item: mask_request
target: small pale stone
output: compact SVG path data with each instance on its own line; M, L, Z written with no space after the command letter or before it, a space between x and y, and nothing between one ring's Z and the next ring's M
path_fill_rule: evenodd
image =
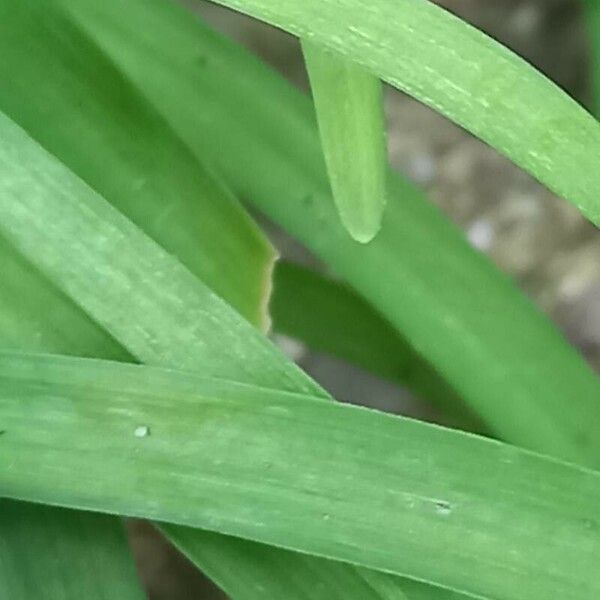
M472 224L469 228L467 234L469 240L474 247L482 251L489 250L494 240L494 232L493 225L488 221L483 219L479 219Z

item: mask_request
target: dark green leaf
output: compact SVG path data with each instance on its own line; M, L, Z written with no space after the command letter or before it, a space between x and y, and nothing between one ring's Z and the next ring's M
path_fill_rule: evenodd
M597 117L600 113L600 5L597 0L583 0L585 20L586 18L587 29L591 44L591 75L593 86L593 106Z
M12 600L59 600L76 599L103 600L141 600L145 597L137 582L137 577L122 526L118 520L108 516L34 505L0 498L0 596ZM0 453L4 461L6 456L0 447ZM6 431L4 435L9 436L12 432Z
M465 407L463 402L441 377L401 338L395 329L347 286L322 276L316 272L288 262L278 262L274 274L273 291L270 306L274 331L300 340L314 350L328 353L348 361L384 378L399 382L425 399L431 401L460 427L472 431L483 431L483 426Z

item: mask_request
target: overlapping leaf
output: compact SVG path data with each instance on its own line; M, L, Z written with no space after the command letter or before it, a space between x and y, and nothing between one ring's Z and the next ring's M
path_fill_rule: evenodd
M199 372L297 392L308 392L327 398L315 383L290 363L253 327L168 254L34 142L4 116L0 115L0 128L4 142L0 150L0 234L6 236L18 250L45 273L91 317L125 346L137 360L153 364L188 368ZM230 576L228 580L219 579L226 589L235 587L247 563L238 563L238 546L228 547L229 538L223 538L212 556ZM330 563L312 562L307 566L290 554L284 559L300 573L309 567L313 578L328 580ZM354 593L355 571L337 579L335 586L349 597ZM262 572L265 589L279 585L278 575L269 578L266 568ZM389 582L389 577L374 573L370 577L401 590L401 581ZM302 588L289 583L288 597L301 596ZM194 561L200 565L214 547L208 547ZM55 293L53 301L62 306L61 296ZM201 544L203 532L197 532L196 545ZM374 599L381 597L370 582ZM239 598L253 598L252 589ZM27 343L27 329L24 329L23 345ZM49 319L42 328L53 327ZM193 547L185 552L191 556Z
M410 346L387 321L377 314L365 301L346 286L301 266L287 262L279 262L274 272L273 291L270 306L274 331L300 340L314 350L324 352L348 361L384 378L397 381L443 410L445 417L461 428L471 431L482 431L484 426L467 409L462 400L451 388Z
M410 0L372 0L367 7L358 0L308 0L299 4L294 0L213 0L218 4L244 12L302 37L307 37L357 62L391 84L432 107L499 150L558 194L575 204L588 219L600 226L600 202L596 192L600 184L600 176L594 166L600 153L600 126L595 119L558 87L505 47L428 0L417 2Z
M251 322L266 326L265 305L274 252L259 230L229 191L207 171L111 62L58 9L32 0L0 0L0 76L7 84L0 87L0 109L27 131L43 146L71 169L218 293L228 298L230 303Z
M126 7L114 0L100 4L87 0L60 0L134 81L199 156L209 157L237 191L303 242L351 284L398 329L411 345L443 376L495 434L513 442L589 464L597 464L600 453L600 438L590 431L590 415L597 414L600 385L595 374L537 310L481 256L470 248L461 235L409 185L391 176L390 199L380 234L364 248L350 242L339 223L330 193L310 103L260 63L173 4L162 0L131 0ZM588 139L600 126L547 81L482 35L426 2L385 4L393 12L408 5L401 32L418 16L428 17L414 25L417 32L428 24L439 24L435 34L457 33L456 44L465 37L482 49L473 60L506 58L500 65L533 78L521 101L544 103L514 124L520 141L526 140L523 118L551 126L544 116L555 111L575 114L557 148L586 148L586 161L592 154ZM331 29L330 13L341 3L328 2L294 4L299 19L318 6L325 9L314 22ZM365 25L381 17L378 2L364 9ZM381 49L401 38L382 28ZM273 16L291 7L287 0L271 5ZM584 161L577 163L589 179L598 173ZM554 173L577 173L568 160ZM352 16L338 14L337 28ZM356 35L344 28L342 38ZM135 31L128 23L140 24Z
M45 507L0 499L0 588L3 597L13 600L31 600L38 597L47 600L87 599L94 600L141 600L145 597L137 581L137 577L122 525L117 519L104 515L71 511L52 507Z
M144 367L79 359L4 354L0 358L0 416L6 428L1 448L11 468L0 471L2 492L11 497L148 518L204 528L429 581L482 596L510 600L544 600L554 594L569 600L586 600L600 594L600 580L596 577L600 546L597 506L600 501L600 475L485 439L355 407L328 402L321 398Z

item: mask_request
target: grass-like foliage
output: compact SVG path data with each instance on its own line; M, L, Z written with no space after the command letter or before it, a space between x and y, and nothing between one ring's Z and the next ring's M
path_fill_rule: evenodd
M600 457L600 383L590 368L551 323L414 188L387 168L381 80L401 88L485 140L576 206L591 222L600 223L599 176L600 124L561 90L501 45L426 0L303 0L223 0L219 2L290 31L302 40L314 99L293 89L261 62L169 0L0 0L0 273L0 524L0 593L15 600L138 599L143 598L120 517L150 518L164 535L235 600L439 600L589 600L600 596ZM338 403L273 345L266 334L270 327L406 386L436 405L457 431ZM274 266L276 251L239 199L248 202L319 256L343 282L285 263Z

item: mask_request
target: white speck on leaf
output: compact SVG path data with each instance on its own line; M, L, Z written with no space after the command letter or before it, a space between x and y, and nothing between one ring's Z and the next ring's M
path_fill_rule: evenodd
M140 438L144 438L149 436L150 434L150 430L148 426L144 425L139 425L134 431L134 433L135 437Z

